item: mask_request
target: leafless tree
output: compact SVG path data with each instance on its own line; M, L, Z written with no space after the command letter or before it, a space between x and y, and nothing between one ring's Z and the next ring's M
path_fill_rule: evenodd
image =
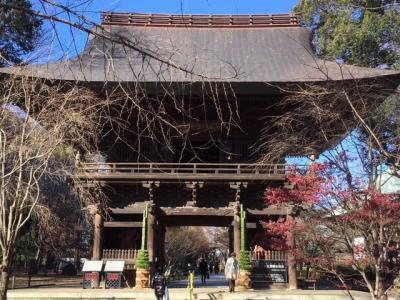
M93 142L98 139L100 121L103 102L98 99L88 90L67 84L49 85L42 80L25 78L11 78L1 82L0 113L0 209L0 243L2 254L0 289L0 298L5 300L7 286L15 241L24 225L29 222L34 214L42 218L51 218L51 210L45 200L45 192L49 180L59 180L69 184L75 189L75 193L79 193L83 202L89 203L93 201L93 197L88 189L81 189L78 182L74 182L73 176L74 168L75 149L94 151Z
M123 32L112 30L107 26L94 21L89 16L92 12L87 8L91 1L72 1L65 5L59 2L50 0L39 0L29 13L43 20L48 28L53 29L47 34L54 39L50 48L54 46L61 48L63 58L67 57L68 48L63 41L62 35L59 31L60 26L65 26L70 33L72 48L77 49L77 35L82 34L101 40L111 49L119 49L127 55L132 78L137 78L137 82L125 83L116 81L114 85L104 81L103 86L98 88L103 90L109 99L114 99L116 105L110 109L110 114L117 113L120 117L122 113L118 109L123 108L122 112L126 114L119 124L114 124L105 129L114 133L116 142L124 143L133 152L138 153L138 159L148 160L144 150L146 140L150 140L160 148L164 147L182 159L183 152L187 151L191 153L194 159L202 160L198 153L199 149L216 145L221 151L225 151L219 141L225 139L234 127L239 128L239 116L233 89L230 85L229 80L237 78L240 74L239 70L233 65L228 62L221 60L221 69L230 70L220 75L197 72L192 63L184 64L179 62L175 59L180 56L179 49L167 49L160 45L150 42L139 34L127 34ZM165 74L171 72L177 72L189 78L195 78L203 94L194 101L188 99L171 89L171 82L165 78ZM213 124L206 124L204 132L210 137L204 145L194 145L190 136L198 133L195 125L203 120L202 116L211 113L218 117ZM156 96L152 94L140 83L141 72L146 69L151 69L152 74L160 84L161 91ZM118 70L114 69L114 59L110 53L104 53L104 60L113 73L117 74ZM182 140L182 149L174 149L172 141L178 138ZM22 8L8 3L0 3L0 7L17 10ZM139 57L139 60L130 60L128 56ZM137 69L133 66L141 62L142 66ZM45 49L49 49L49 45L44 45ZM126 136L130 135L130 143ZM154 150L159 151L156 146Z
M388 86L381 80L375 79L333 81L328 78L326 82L318 84L314 83L306 83L280 88L286 95L281 102L274 106L284 113L278 116L265 116L265 126L261 139L253 149L263 154L261 161L276 161L289 156L308 156L321 153L327 150L335 148L345 137L352 135L360 140L369 141L371 147L379 153L379 163L384 163L398 170L399 133L398 128L393 133L388 135L392 120L384 119L384 113L378 113L382 103L389 97L399 97L399 92Z
M203 228L199 227L169 227L166 233L166 247L165 251L166 257L166 270L172 275L179 275L179 272L185 271L187 267L186 263L197 263L197 259L203 255L209 254L209 241Z

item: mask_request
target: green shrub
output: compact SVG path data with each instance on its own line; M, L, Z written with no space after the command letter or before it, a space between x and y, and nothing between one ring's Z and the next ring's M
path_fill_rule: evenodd
M139 250L137 259L136 264L136 269L150 269L149 255L147 250Z
M239 261L239 267L241 270L250 271L252 270L252 264L250 255L250 251L248 251L242 250L241 252L240 250Z

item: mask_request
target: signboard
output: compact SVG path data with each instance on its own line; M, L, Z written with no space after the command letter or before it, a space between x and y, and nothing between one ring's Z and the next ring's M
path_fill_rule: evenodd
M125 261L121 260L121 261L112 260L108 260L106 263L104 270L104 272L123 272L124 270L125 265Z
M99 286L100 276L100 272L84 272L84 275L82 283L84 289L91 288L98 288Z
M121 273L107 273L106 276L106 280L111 281L120 281L121 279Z
M82 268L82 272L101 272L102 270L103 265L103 261L101 260L97 260L99 261L85 261L83 266Z
M287 268L286 261L275 261L263 260L253 261L252 278L254 283L287 283Z
M96 281L97 279L97 277L98 273L96 272L86 272L84 275L84 280L91 281Z

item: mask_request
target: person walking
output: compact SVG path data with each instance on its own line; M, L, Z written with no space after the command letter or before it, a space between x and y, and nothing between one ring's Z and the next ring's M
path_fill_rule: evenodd
M218 275L219 271L219 261L216 261L214 267L215 276L216 275Z
M236 258L236 253L232 252L231 255L230 259L229 257L228 259L225 266L225 277L227 278L229 285L229 292L234 292L235 288L235 280L237 279L239 270L239 266L238 262Z
M206 279L208 271L208 267L207 263L204 258L201 258L201 260L199 264L199 268L201 276L201 283L205 285L206 283Z
M210 273L211 275L214 270L214 264L212 260L209 265L209 275Z
M166 277L164 276L162 267L158 267L157 270L157 274L153 277L152 284L152 288L154 289L155 295L157 300L163 300L163 299L166 294Z

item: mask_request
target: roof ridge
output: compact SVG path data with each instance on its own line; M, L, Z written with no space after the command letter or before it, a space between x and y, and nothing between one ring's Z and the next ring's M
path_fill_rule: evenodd
M301 14L296 13L278 14L243 14L239 15L223 14L210 15L204 14L156 14L134 13L102 12L102 25L108 25L131 26L152 26L175 27L223 27L227 28L244 27L300 27Z

